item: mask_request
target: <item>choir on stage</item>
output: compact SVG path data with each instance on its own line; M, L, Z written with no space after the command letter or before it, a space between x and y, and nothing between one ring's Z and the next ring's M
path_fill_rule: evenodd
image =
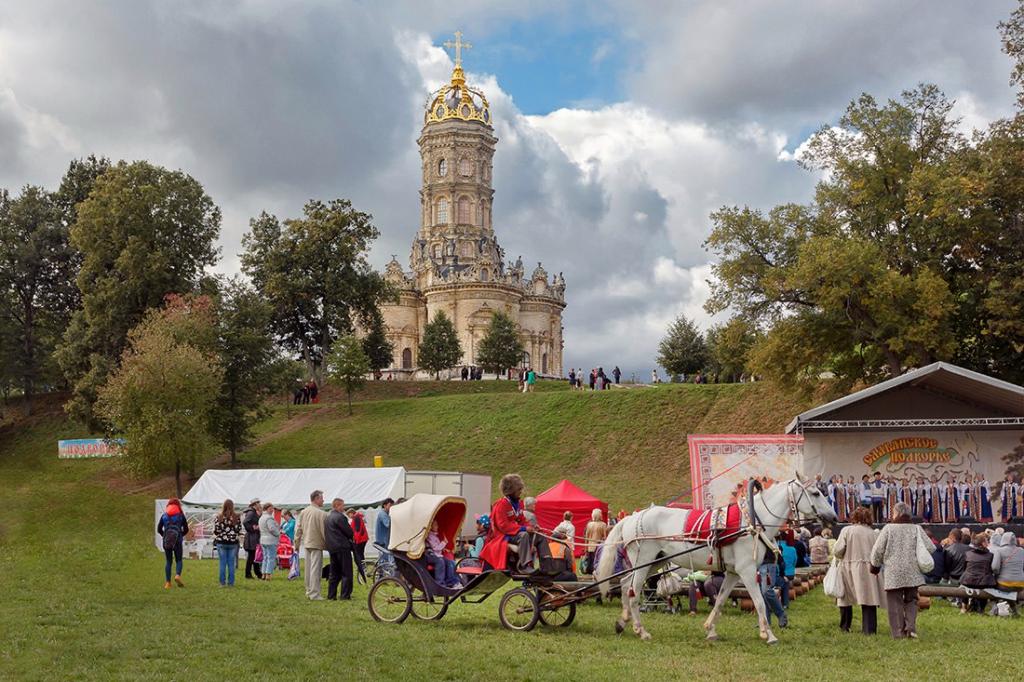
M833 475L823 489L841 522L848 522L857 506L868 506L873 508L877 517L883 520L890 517L891 509L899 502L909 504L915 516L927 523L954 523L969 517L979 522L1007 521L1024 516L1024 482L1017 482L1013 475L1008 474L1003 482L995 499L991 497L993 489L982 474L964 474L958 477L947 475L940 480L937 476L895 479L892 475L884 479L877 471L873 477L865 474L859 483L851 476L844 483L843 476Z

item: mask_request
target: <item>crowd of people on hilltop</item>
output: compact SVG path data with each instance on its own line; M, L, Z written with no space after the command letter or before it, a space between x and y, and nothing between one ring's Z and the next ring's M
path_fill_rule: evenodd
M958 476L951 474L917 478L886 476L877 471L863 474L859 483L851 476L844 481L842 476L834 475L825 482L819 474L815 483L820 491L827 496L841 523L850 521L856 509L866 505L872 512L874 523L882 523L890 517L897 503L907 504L911 510L912 517L926 523L955 523L965 520L987 523L997 520L1005 523L1015 518L1024 518L1024 485L1017 482L1013 474L1007 474L997 493L983 474L966 472Z
M592 391L609 389L613 384L616 385L620 384L622 373L617 365L611 372L610 378L605 372L603 367L593 368L587 376L582 368L574 369L571 368L568 375L568 380L570 389L578 391L583 391L588 389Z

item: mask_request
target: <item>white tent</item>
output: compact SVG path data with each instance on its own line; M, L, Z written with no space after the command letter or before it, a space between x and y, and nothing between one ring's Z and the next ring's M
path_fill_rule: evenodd
M244 508L253 497L281 508L300 508L310 504L310 492L322 489L326 505L334 498L342 498L348 508L362 508L376 506L389 497L396 500L405 494L406 473L404 467L380 467L376 468L330 468L207 470L183 498L183 502L189 505L212 507L221 505L225 499L231 498L238 508Z

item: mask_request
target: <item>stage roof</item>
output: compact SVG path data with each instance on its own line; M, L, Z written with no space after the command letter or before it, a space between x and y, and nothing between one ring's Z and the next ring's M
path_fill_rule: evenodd
M993 428L1024 429L1024 387L943 362L936 362L807 411L797 416L786 428L786 433L796 433L808 430L875 430L909 428Z

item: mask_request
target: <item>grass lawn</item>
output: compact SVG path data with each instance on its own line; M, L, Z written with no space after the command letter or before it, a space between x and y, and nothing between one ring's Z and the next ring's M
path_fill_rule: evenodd
M0 584L5 588L0 618L0 679L185 679L289 678L555 680L698 679L942 679L980 668L985 679L1018 679L1023 621L961 615L941 602L920 616L920 641L890 641L885 624L876 639L838 633L837 613L818 588L791 606L791 629L780 633L781 645L769 649L758 640L753 616L728 607L719 629L723 641L705 643L699 619L646 613L653 642L613 634L618 607L585 604L571 628L518 634L500 628L495 597L480 605L454 605L441 623L376 624L368 615L364 586L350 603L307 602L300 581L243 581L233 591L217 587L215 561L185 561L186 589L163 590L163 555L152 546L152 499L170 490L131 491L141 487L116 473L110 461L57 461L56 439L87 435L58 417L39 417L20 429L0 431ZM466 468L498 473L515 465L538 488L565 474L627 506L674 491L682 468L662 471L683 455L686 432L720 430L743 419L778 429L794 412L766 393L746 397L730 387L663 387L589 395L552 391L529 396L507 394L379 400L361 403L352 419L331 406L306 408L277 417L280 428L266 430L263 444L243 457L247 465L365 464L379 452L392 464ZM309 420L289 432L298 418Z

